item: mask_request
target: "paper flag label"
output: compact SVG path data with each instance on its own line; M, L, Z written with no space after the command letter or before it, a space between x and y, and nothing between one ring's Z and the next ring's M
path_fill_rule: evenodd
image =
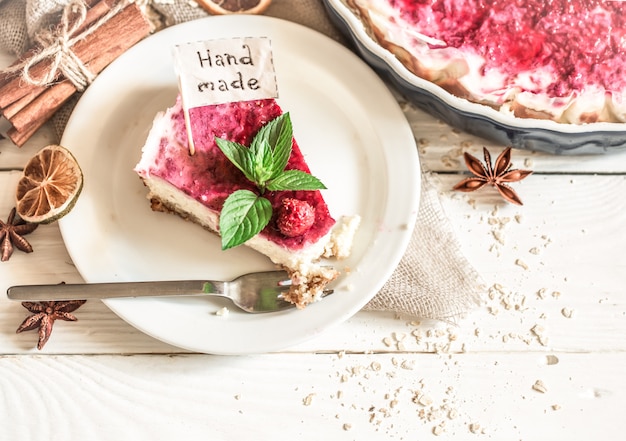
M243 38L228 38L194 42L174 46L174 57L183 103L187 109L203 106L231 102L275 98L279 97L272 56L271 41L266 37L247 37Z

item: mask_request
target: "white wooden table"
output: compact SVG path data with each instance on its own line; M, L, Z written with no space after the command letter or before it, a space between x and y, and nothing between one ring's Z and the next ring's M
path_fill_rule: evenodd
M249 356L218 356L188 353L146 336L117 317L102 302L90 301L76 312L79 322L56 322L52 336L42 352L36 349L37 332L14 333L28 312L3 294L10 285L83 281L67 255L57 224L42 226L27 238L36 250L32 255L15 251L10 261L0 263L0 440L210 439L371 440L377 439L608 440L623 439L626 429L626 252L626 152L608 156L560 157L514 150L513 165L536 172L515 186L525 204L522 208L506 204L492 190L465 195L450 190L463 175L462 150L479 155L484 144L496 155L502 147L452 129L421 111L402 103L417 139L421 159L436 175L442 201L466 255L489 285L484 304L455 326L384 313L360 312L344 324L308 342L278 353ZM13 204L13 191L25 161L51 138L46 128L21 149L0 140L0 215L5 220ZM2 66L11 60L5 54Z

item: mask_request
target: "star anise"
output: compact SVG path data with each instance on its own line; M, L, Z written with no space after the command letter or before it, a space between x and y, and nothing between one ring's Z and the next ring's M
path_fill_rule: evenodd
M459 191L468 192L478 190L488 183L495 187L505 200L511 203L519 205L523 205L521 200L517 194L507 183L520 181L530 175L533 171L525 170L511 169L511 147L507 147L497 158L494 165L492 167L490 152L483 146L483 152L486 166L481 163L477 158L466 152L464 153L464 157L467 167L475 176L463 180L452 188Z
M22 302L22 306L32 313L32 314L23 321L15 333L19 333L37 328L39 337L37 347L40 351L44 346L50 337L55 320L59 319L67 321L77 321L77 318L71 313L84 304L87 300L74 300L70 301L53 301L31 302Z
M24 252L29 253L34 250L27 240L21 237L32 232L37 228L38 224L28 223L24 222L21 218L16 217L16 209L13 208L8 217L6 223L0 220L0 250L1 252L0 261L7 261L11 256L15 247Z

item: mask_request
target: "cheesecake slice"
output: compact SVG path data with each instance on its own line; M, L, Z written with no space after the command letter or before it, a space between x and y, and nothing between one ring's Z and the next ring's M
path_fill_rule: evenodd
M282 110L274 99L232 102L189 109L189 123L195 150L192 156L189 151L189 138L180 96L171 108L157 114L142 150L142 157L134 169L148 189L148 196L153 210L175 213L218 234L220 213L226 198L236 190L258 191L255 186L221 151L215 141L216 137L248 146L257 132L268 123L282 114ZM243 244L267 256L275 263L289 272L293 285L286 298L300 308L319 299L327 284L338 276L338 270L320 262L320 258L345 258L350 254L353 238L360 221L358 216L343 217L337 221L331 214L320 191L285 190L264 193L273 207L273 215L267 227ZM311 173L295 139L293 139L291 155L286 168Z

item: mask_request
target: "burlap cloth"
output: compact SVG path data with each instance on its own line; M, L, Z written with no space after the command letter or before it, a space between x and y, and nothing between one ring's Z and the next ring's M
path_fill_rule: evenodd
M481 278L463 255L449 222L440 203L438 194L432 182L435 177L423 169L420 207L416 224L409 246L395 271L380 291L366 306L367 310L393 311L414 317L435 319L454 322L472 308L480 303L483 290ZM0 49L19 55L29 47L37 30L58 20L58 13L69 0L0 0ZM265 15L286 19L314 29L342 43L346 43L338 30L333 27L320 0L274 0ZM155 32L164 27L208 16L205 11L189 0L137 0L136 4L140 5L153 24ZM60 134L74 103L69 103L56 115L55 124Z

